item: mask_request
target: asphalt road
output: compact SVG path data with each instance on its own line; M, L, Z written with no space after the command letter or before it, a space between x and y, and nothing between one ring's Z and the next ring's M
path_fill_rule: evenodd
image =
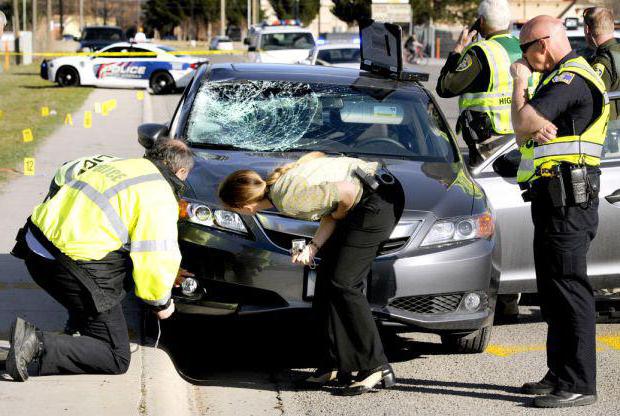
M162 328L162 347L168 351L182 376L194 386L195 405L206 415L428 415L448 414L469 415L547 414L552 415L612 415L620 413L620 324L599 324L597 329L599 402L595 406L565 410L539 410L531 407L531 397L519 394L519 386L525 382L540 379L546 370L544 345L546 330L537 306L521 306L523 317L520 323L494 327L490 346L485 353L472 355L451 354L443 349L437 335L405 332L398 334L388 330L381 331L387 353L397 375L397 385L389 390L380 390L355 398L338 397L338 387L329 387L316 391L303 391L295 388L294 380L307 376L315 364L313 360L315 350L306 315L270 316L247 321L179 319L165 322ZM164 109L174 110L178 96L152 97L153 106L162 122L167 119ZM457 99L437 99L453 128L458 112ZM440 67L420 68L431 74L427 87L433 92Z

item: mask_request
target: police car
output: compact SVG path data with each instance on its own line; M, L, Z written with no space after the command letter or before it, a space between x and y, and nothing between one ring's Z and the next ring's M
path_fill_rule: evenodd
M113 44L100 50L97 54L90 56L70 56L57 58L50 61L43 61L41 65L41 77L57 83L61 86L77 86L82 85L103 87L128 88L149 88L156 94L160 94L170 92L177 88L184 88L193 77L195 69L201 64L201 60L191 57L174 55L174 49L167 46L144 43L132 43L123 42Z

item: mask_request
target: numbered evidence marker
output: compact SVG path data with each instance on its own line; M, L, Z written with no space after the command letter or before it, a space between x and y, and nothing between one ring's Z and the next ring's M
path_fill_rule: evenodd
M73 126L73 122L72 115L69 113L67 113L63 124Z
M117 103L115 99L111 99L106 101L102 104L102 115L106 116L110 113L109 112L115 109L117 105Z
M83 124L84 128L91 128L92 126L92 112L90 111L85 111L84 114Z
M49 107L45 106L44 106L42 107L41 108L41 115L42 117L46 117L50 116L50 111Z
M29 176L34 176L35 172L35 159L33 158L24 158L24 175Z
M23 142L29 142L33 141L33 134L31 129L23 129L22 132Z
M136 93L136 97L138 101L142 101L144 98L144 91L137 91Z

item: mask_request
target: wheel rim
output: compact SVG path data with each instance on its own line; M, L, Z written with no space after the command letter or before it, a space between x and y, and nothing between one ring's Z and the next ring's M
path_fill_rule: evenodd
M170 85L170 81L167 75L163 74L159 74L154 78L153 83L153 88L154 92L158 93L163 92L168 89Z
M74 73L70 70L62 70L62 71L59 76L60 83L64 86L72 86L76 84L77 78Z

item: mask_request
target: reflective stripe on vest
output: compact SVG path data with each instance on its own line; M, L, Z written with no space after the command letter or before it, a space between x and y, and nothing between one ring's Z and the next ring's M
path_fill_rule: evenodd
M503 34L472 44L462 53L463 58L468 50L474 47L481 48L489 64L490 79L488 83L487 91L483 92L469 93L462 94L459 99L459 107L460 111L468 110L486 113L490 120L495 134L510 134L514 133L511 121L511 108L513 81L510 75L510 67L512 61L508 51L497 39L506 38L514 42L516 48L518 41L511 35Z
M517 175L517 179L520 183L532 181L538 178L537 171L541 168L548 169L562 162L574 164L584 164L592 166L599 166L606 134L610 108L609 101L604 84L584 58L579 57L567 60L545 78L539 87L546 85L555 77L565 72L570 72L582 77L591 85L595 87L601 94L602 100L601 113L585 130L581 135L565 136L558 137L544 144L536 144L530 140L520 147L521 159Z

